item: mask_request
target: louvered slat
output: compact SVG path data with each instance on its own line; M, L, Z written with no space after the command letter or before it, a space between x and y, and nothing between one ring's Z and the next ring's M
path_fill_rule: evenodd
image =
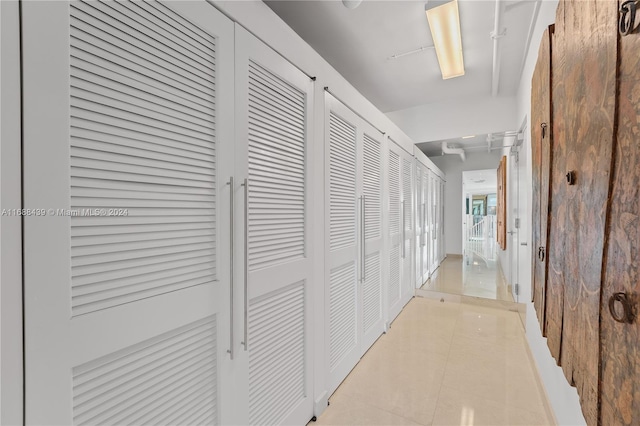
M215 261L216 233L216 95L215 38L161 4L121 2L117 3L73 2L71 6L70 51L71 140L70 145L71 209L128 209L126 217L71 215L72 315L79 315L194 286L208 284L216 279Z
M332 370L339 365L341 359L353 349L357 343L356 314L357 301L356 286L356 271L354 262L350 262L346 264L335 268L330 273L330 299L329 303L330 307L329 321L330 345L330 367Z
M399 299L400 295L400 248L399 244L392 247L390 251L389 276L389 283L388 292L389 306L391 306Z
M356 175L355 171L356 159L356 131L355 127L331 111L329 120L330 127L329 131L330 145L330 174L329 178L330 204L330 250L334 250L355 245L355 205Z
M366 240L380 238L381 234L381 178L380 174L381 168L381 157L380 159L381 146L379 142L365 134L364 137L364 154L363 177L363 193L365 197L365 236Z
M367 332L381 317L381 296L380 263L380 253L376 252L366 256L365 263L366 279L363 286L363 304L364 326L364 331Z
M251 301L249 312L249 419L251 425L268 425L279 424L290 408L294 406L305 397L306 378L305 373L305 282L301 281L265 295Z
M249 61L248 119L249 217L248 250L248 267L253 270L304 257L305 253L305 159L306 95L257 63Z
M390 202L389 211L390 214L389 219L389 228L391 234L397 234L400 230L400 159L398 154L393 151L389 151L389 204Z
M216 317L212 316L118 351L82 365L73 368L73 412L75 425L92 424L186 424L195 410L210 419L212 424L217 422L216 331Z

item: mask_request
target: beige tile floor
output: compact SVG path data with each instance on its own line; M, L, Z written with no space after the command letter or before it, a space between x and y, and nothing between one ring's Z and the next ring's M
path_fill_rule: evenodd
M444 293L485 298L513 302L513 297L497 266L497 262L485 259L475 254L468 254L464 258L448 256L442 263L431 278L422 286L423 290L435 291Z
M544 398L537 385L534 368L527 353L526 342L521 324L515 312L473 305L444 302L425 298L414 298L397 318L390 330L377 341L331 397L330 404L314 425L492 425L549 425L553 424L545 409Z

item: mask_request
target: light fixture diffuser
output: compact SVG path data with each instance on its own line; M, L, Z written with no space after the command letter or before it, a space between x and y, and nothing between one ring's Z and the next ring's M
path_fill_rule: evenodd
M462 50L462 46L459 13L457 0L446 2L431 2L426 5L425 9L437 56L443 79L447 79L461 76L465 74Z

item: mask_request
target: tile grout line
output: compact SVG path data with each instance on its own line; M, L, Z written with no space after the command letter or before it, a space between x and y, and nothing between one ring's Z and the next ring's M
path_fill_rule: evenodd
M359 402L364 405L374 408L377 410L382 411L395 417L400 418L419 425L428 426L432 426L433 422L433 417L429 424L423 423L402 415L393 412L387 409L371 404L368 400L364 400L360 399ZM379 338L365 354L370 352L379 341ZM448 344L449 348L447 355L447 360L451 349L451 340ZM394 322L399 319L402 314L405 313L404 308L400 315L395 318ZM441 381L438 391L438 397L442 386L442 382ZM407 347L400 350L408 351ZM444 372L443 370L442 379L444 379ZM453 332L451 337L453 338ZM437 398L436 400L436 406L437 404ZM406 307L408 304L404 306ZM445 367L446 370L446 364Z
M453 340L457 324L460 319L460 315L457 315L454 325L452 329L451 338L449 342L449 346L447 354L447 360L444 367L444 371L442 373L442 377L441 382L439 387L434 410L433 415L431 419L431 426L433 425L436 413L437 413L440 401L440 397L442 389L444 382L446 370L450 360L451 351L453 344ZM459 308L457 313L460 313Z

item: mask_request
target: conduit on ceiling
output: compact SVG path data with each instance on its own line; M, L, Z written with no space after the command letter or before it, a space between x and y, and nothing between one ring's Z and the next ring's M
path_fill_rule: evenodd
M501 31L500 27L504 12L504 5L501 0L496 0L495 8L494 27L490 35L493 40L493 55L492 76L491 93L492 97L496 97L498 93L500 74L501 52L500 38L504 36L506 30Z
M455 154L460 155L461 160L464 162L466 159L466 157L464 149L460 148L450 148L447 143L448 142L442 142L442 150L443 154Z

